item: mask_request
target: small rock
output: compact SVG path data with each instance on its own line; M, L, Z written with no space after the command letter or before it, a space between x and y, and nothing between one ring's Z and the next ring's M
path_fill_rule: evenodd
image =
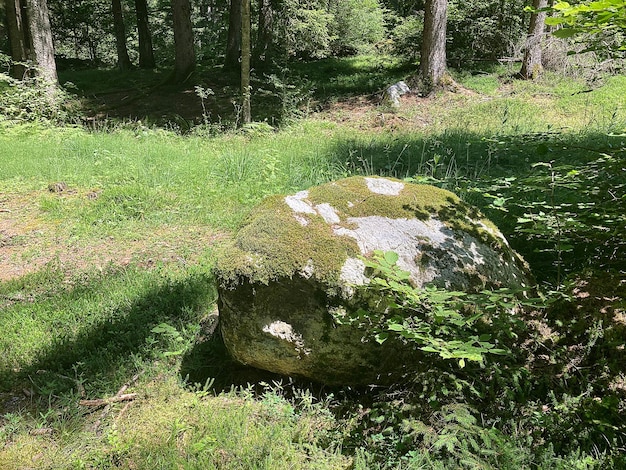
M59 193L64 192L68 190L68 186L66 182L60 181L61 182L56 182L48 184L48 190L51 192L55 193Z
M386 89L384 98L386 102L390 104L394 108L400 108L400 97L408 93L411 91L407 84L403 81L400 81L390 86Z

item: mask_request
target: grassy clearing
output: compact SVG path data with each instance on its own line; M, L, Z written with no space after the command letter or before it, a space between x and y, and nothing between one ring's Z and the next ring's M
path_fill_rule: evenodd
M186 136L136 123L113 125L94 132L29 124L0 124L0 266L0 351L0 468L422 468L521 468L608 468L603 452L619 449L624 424L609 399L618 399L626 365L619 357L623 316L624 229L626 122L626 78L613 77L589 93L583 83L550 76L537 83L511 81L500 73L459 76L464 91L427 99L407 98L402 109L394 113L355 98L330 105L321 113L277 131L262 125L211 137L192 132ZM561 381L578 384L567 395L538 398L531 389L514 391L527 403L520 415L481 425L461 406L416 414L407 395L348 390L321 390L309 384L277 385L276 377L232 364L214 335L213 245L229 234L265 195L297 190L354 174L382 174L431 182L455 191L488 213L527 259L540 279L554 286L557 276L595 266L617 273L596 283L612 292L598 290L584 311L601 322L584 331L565 307L552 326L567 325L566 343L549 343L555 352L586 351L584 367L604 373L602 386L585 382L583 368L571 376L545 375L555 389ZM319 64L295 72L313 83L336 69L336 79L316 92L322 102L340 91L345 95L371 93L405 73L399 66L354 59ZM80 400L113 397L126 383L135 400L113 404L105 412L78 404ZM570 448L558 440L569 429L578 434ZM613 355L613 362L598 362L599 347ZM60 193L49 187L61 181L67 185ZM538 390L546 383L526 381Z

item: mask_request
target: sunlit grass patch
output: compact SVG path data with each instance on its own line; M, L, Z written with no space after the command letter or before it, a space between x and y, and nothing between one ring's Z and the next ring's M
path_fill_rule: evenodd
M14 428L23 432L12 433L0 453L1 468L16 469L35 464L44 468L138 468L142 469L187 467L185 468L281 469L285 468L304 469L314 468L327 469L348 468L352 459L341 455L339 447L331 441L337 421L321 404L297 407L271 388L258 400L252 400L249 390L235 391L215 396L201 391L193 392L181 388L172 376L143 381L140 389L130 387L130 391L140 390L133 402L114 404L103 421L98 424L99 410L81 409L76 403L70 404L68 416L50 419L44 428L40 419L28 416L16 417Z

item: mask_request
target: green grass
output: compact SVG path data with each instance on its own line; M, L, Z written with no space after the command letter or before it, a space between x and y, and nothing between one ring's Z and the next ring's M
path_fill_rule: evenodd
M558 436L605 411L612 420L610 403L589 398L586 392L532 402L532 390L515 390L529 401L519 421L490 422L484 428L458 409L427 418L412 410L409 396L349 390L329 390L305 383L273 384L276 377L237 366L228 359L218 337L211 336L216 296L211 272L215 240L199 238L198 233L229 235L265 195L299 190L334 179L357 174L381 174L429 181L452 190L489 213L544 282L556 283L553 213L562 214L561 236L580 248L558 254L565 274L594 265L623 274L625 178L623 172L626 144L626 78L613 76L589 93L583 83L550 75L536 83L513 81L499 73L459 75L456 80L475 93L445 94L390 113L374 106L359 120L337 123L314 116L275 131L261 127L207 137L193 132L186 136L136 123L112 125L91 133L80 128L0 122L0 207L11 210L0 214L0 250L14 250L14 260L37 261L56 247L63 248L56 258L30 273L0 284L0 468L407 468L454 468L463 460L490 468L603 468L602 452L545 446L536 433ZM370 94L410 73L397 62L367 57L297 65L292 73L313 84L316 100ZM120 253L102 266L90 259L66 261L64 250L107 250L106 255L139 246L149 252L122 262ZM127 382L137 397L127 409L124 403L113 404L106 414L79 405L79 399L112 397ZM406 123L399 129L367 125L381 113ZM50 184L63 180L70 190L58 194L47 190ZM86 88L93 75L74 73L74 80ZM541 411L546 403L562 408L558 417ZM537 217L532 227L518 222L528 211ZM173 261L161 255L171 246L177 258ZM611 436L613 421L607 422L604 436ZM111 72L104 79L114 85L117 76Z
M331 58L305 63L296 63L290 67L291 79L297 81L304 81L312 91L315 98L324 101L335 99L339 97L344 98L359 95L369 95L382 92L387 87L413 73L415 66L403 63L396 58L388 56L367 55L341 59Z

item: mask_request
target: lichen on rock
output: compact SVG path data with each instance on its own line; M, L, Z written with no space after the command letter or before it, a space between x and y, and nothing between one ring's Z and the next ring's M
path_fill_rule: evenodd
M231 243L223 249L216 266L222 334L230 352L242 362L284 374L300 375L327 383L360 383L383 382L398 372L397 361L384 361L380 354L387 353L401 357L391 342L385 346L362 340L362 333L352 326L334 324L331 311L356 308L355 287L369 283L363 257L369 257L375 250L394 251L399 255L398 266L408 271L415 286L435 285L456 290L479 291L487 287L525 287L528 282L527 270L523 261L509 246L497 228L474 208L464 203L452 193L429 185L416 185L389 178L353 177L310 188L292 195L268 197L250 216Z

